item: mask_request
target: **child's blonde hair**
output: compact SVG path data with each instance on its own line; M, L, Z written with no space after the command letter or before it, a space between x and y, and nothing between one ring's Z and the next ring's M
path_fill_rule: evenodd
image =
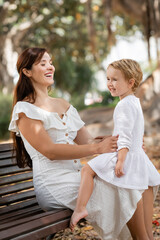
M138 87L142 80L143 76L143 74L140 65L135 61L131 59L120 59L122 60L118 60L111 63L108 67L111 66L116 69L120 70L124 76L125 78L125 80L129 81L130 79L134 79L135 81L135 82L132 88L132 91L135 93Z

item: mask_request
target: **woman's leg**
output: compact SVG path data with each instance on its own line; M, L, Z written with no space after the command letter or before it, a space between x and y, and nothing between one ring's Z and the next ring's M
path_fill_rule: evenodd
M73 230L75 226L78 222L81 219L87 216L88 214L87 209L86 211L86 206L91 195L93 191L94 184L94 180L93 180L96 174L95 173L87 163L82 169L81 172L81 181L78 196L76 206L71 218L70 225L71 230Z
M136 240L149 240L149 238L145 227L144 216L143 203L143 199L142 199L138 202L137 207L137 208L134 214L127 224L127 225L129 229L133 239Z
M143 193L143 200L144 216L144 220L147 233L150 240L153 240L152 226L153 210L153 199L154 201L153 193L153 189L154 188L150 187Z

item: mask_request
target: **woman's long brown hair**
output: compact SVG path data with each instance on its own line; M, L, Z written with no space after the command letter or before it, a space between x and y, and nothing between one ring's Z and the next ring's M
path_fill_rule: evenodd
M13 105L12 112L15 105L18 101L22 101L25 99L31 103L34 103L36 98L36 92L32 83L31 79L26 76L23 72L23 69L26 68L27 70L31 70L34 63L39 63L46 50L45 48L27 48L27 49L23 51L21 55L19 57L17 63L17 68L19 75L19 79L15 87L13 101ZM20 136L17 136L15 132L13 132L12 135L14 150L16 154L17 165L21 168L23 168L27 166L32 167L32 161L24 146L23 142Z

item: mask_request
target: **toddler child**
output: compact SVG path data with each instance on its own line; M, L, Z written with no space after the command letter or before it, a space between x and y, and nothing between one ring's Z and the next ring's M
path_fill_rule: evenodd
M142 80L142 72L140 66L136 61L129 59L122 59L109 64L107 71L107 86L112 96L118 96L120 100L115 108L113 117L114 121L114 129L113 134L114 136L119 135L118 142L117 141L118 148L117 152L109 153L105 153L98 156L89 161L82 169L81 174L81 182L76 207L71 218L70 227L73 230L78 221L82 218L86 217L88 214L86 207L88 201L92 193L94 185L94 178L96 175L100 178L116 187L140 190L143 192L142 196L143 200L144 220L146 229L149 239L153 239L152 230L153 199L153 187L160 185L160 175L145 153L142 147L143 143L144 125L144 119L139 99L134 94L139 85Z

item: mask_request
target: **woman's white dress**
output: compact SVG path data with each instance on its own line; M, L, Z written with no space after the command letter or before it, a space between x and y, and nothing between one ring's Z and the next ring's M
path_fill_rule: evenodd
M74 210L79 188L81 175L80 172L82 166L79 159L69 160L50 160L44 156L30 145L20 132L16 124L16 121L19 117L19 113L24 113L29 118L42 121L44 127L55 144L74 144L74 140L77 134L77 131L84 126L84 122L80 118L76 109L71 105L68 110L64 114L62 120L57 113L44 110L32 104L25 102L17 102L14 108L12 118L10 123L9 130L15 132L22 137L25 147L31 158L33 163L33 177L34 187L38 203L45 210L50 210L53 208L58 208L67 207ZM135 212L139 200L141 199L143 191L130 189L118 188L111 184L106 182L98 177L94 178L94 191L87 205L89 216L86 218L90 221L101 236L103 240L112 240L121 239L125 240L130 239L130 234L126 224Z
M117 105L115 109L113 117L114 121L114 129L113 134L114 136L119 135L118 142L118 150L124 148L128 148L128 152L124 164L124 174L121 178L116 177L115 172L115 167L117 160L117 152L112 153L108 153L102 154L91 160L88 163L98 176L104 180L116 186L124 188L141 190L148 189L148 186L158 186L160 183L160 175L154 166L145 153L142 148L144 131L144 120L141 105L139 99L133 95L129 95L121 100Z

